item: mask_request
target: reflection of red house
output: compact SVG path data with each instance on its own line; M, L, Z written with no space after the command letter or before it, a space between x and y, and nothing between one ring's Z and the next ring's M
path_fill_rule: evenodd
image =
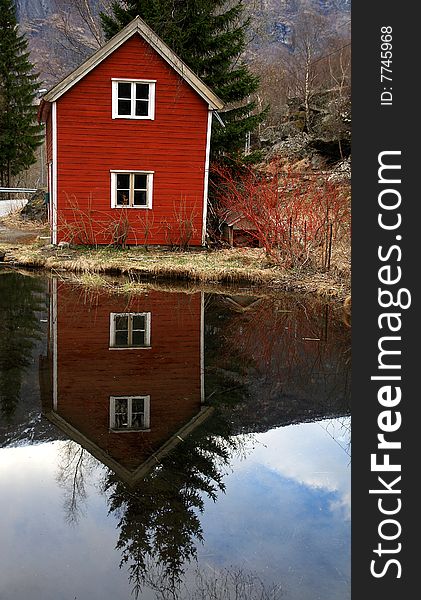
M201 294L167 293L153 291L130 298L109 294L97 295L94 300L86 301L81 290L73 285L52 281L50 324L50 362L51 372L49 394L44 394L43 407L44 414L70 437L79 443L126 481L133 482L144 475L153 464L207 415L208 409L203 406L203 303Z

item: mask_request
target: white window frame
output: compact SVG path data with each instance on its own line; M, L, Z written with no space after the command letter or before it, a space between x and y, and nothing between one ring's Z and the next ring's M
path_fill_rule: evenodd
M123 433L141 431L150 431L150 395L127 396L110 396L110 430L115 433ZM128 402L128 427L123 429L117 429L115 421L115 408L116 400L121 400L126 398ZM133 399L143 399L144 403L144 426L141 428L131 428L130 426L132 418L132 403Z
M123 78L112 78L112 119L119 119L144 120L155 120L155 94L156 80ZM149 91L148 114L143 116L135 116L135 99L136 94L135 92L137 83L149 85ZM131 115L120 115L118 112L118 83L131 83Z
M139 170L135 171L131 170L120 169L118 170L111 170L111 208L115 208L120 209L124 208L137 209L151 209L152 207L154 171L143 171ZM129 205L117 205L117 176L120 174L130 174ZM146 190L146 205L133 205L134 197L134 175L147 175Z
M135 313L116 313L110 312L110 332L109 349L112 350L151 349L151 312ZM133 345L123 346L117 346L115 340L116 335L115 320L118 316L128 317L129 335L133 333L133 329L130 328L134 316L145 316L145 344L142 346Z

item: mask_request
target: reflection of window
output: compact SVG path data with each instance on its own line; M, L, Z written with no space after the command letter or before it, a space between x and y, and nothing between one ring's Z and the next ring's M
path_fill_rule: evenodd
M152 208L153 173L140 171L136 172L124 172L111 171L111 206L114 208L124 207L131 208Z
M150 396L134 396L114 397L113 395L110 399L110 428L117 431L140 430L150 429Z
M114 119L118 118L135 119L154 119L155 105L155 82L147 80L121 80L112 80L112 115Z
M110 348L124 349L127 348L146 348L150 347L151 333L151 313L110 313Z

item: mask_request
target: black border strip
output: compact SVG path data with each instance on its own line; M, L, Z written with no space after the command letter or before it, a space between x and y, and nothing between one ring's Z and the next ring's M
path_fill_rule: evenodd
M417 307L419 295L421 220L417 215L420 196L416 183L421 166L418 156L419 112L416 88L418 71L417 49L421 34L413 3L386 0L352 0L352 103L353 125L352 161L352 305L353 319L352 450L352 599L381 599L412 598L417 588L415 566L418 561L417 540L419 526L416 512L419 446L416 413L420 396L415 380L415 372L421 369L419 364ZM392 54L389 73L383 69L383 74L393 79L381 81L382 35L391 31ZM402 466L400 471L373 471L369 460L374 453L378 464L386 463L388 453L390 464ZM378 449L378 433L384 433L386 440L401 444L400 448ZM379 183L379 156L383 151L380 160L400 168L380 171L385 181ZM382 339L382 347L399 353L384 355L379 364L379 340L384 336L392 336L389 340ZM392 296L397 306L380 307L379 289L391 291L381 297L384 305ZM379 212L387 225L396 226L400 213L402 222L397 228L386 230L379 225ZM395 284L379 282L379 268L389 266L381 272L381 278L388 280L400 279ZM400 204L394 209L382 209L383 202ZM382 313L394 313L393 317L384 317L378 322ZM389 380L370 379L381 376ZM385 433L387 427L396 430ZM376 488L382 492L369 493Z

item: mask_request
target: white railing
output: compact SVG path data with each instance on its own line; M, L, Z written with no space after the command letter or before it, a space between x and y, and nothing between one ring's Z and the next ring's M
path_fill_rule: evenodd
M37 189L27 188L12 188L0 187L0 193L34 193L38 190Z

